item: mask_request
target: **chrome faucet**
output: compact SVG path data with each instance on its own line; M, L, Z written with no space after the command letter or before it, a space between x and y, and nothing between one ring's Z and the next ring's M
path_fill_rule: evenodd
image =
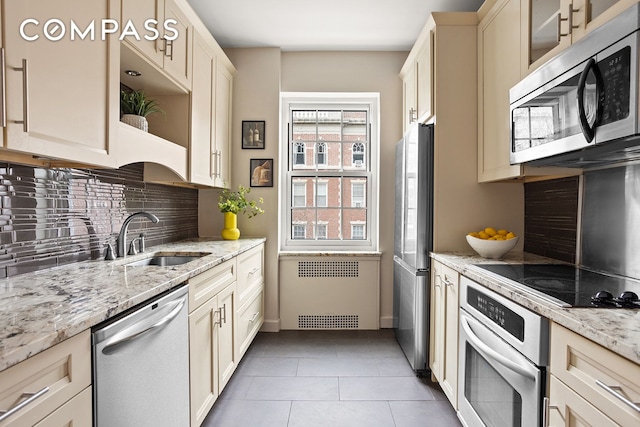
M126 218L119 233L117 240L117 257L126 257L126 237L128 229L129 223L135 218L139 216L143 216L147 218L154 223L158 223L159 221L158 217L154 215L144 211L140 211L132 214Z

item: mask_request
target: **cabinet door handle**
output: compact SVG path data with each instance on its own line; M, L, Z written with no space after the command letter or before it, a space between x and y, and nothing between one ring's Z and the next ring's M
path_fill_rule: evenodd
M455 283L451 281L445 276L444 280L443 281L445 285L449 287L449 286L453 286L454 284Z
M220 150L217 150L217 167L216 169L218 178L219 177L221 177L221 162L222 154Z
M436 274L434 278L434 286L438 288L442 287L441 286L441 284L438 284L438 280L443 283L442 278L439 274Z
M218 325L221 327L222 327L222 307L221 307L213 313L218 313L218 320L213 322L214 326L217 325Z
M222 316L222 321L225 325L227 323L226 308L226 302L221 309L221 313L225 313Z
M23 408L29 405L49 391L49 387L45 387L39 391L35 393L27 393L29 392L22 393L21 398L28 398L5 411L0 411L0 422L6 419L22 409Z
M260 270L258 267L254 267L250 272L249 270L248 276L250 276L256 273Z
M23 123L23 130L26 134L29 130L28 120L29 114L29 106L28 101L29 97L28 74L28 63L27 59L23 58L22 61L22 68L14 68L15 71L21 71L23 76L23 121L15 121L15 123Z
M216 172L217 166L217 151L215 151L211 153L211 159L210 172L211 170L210 176L213 178L217 176L217 170Z
M636 412L640 413L640 405L632 401L621 393L622 389L620 386L610 386L604 383L599 380L596 380L596 384L631 408Z
M5 67L6 63L5 58L5 48L0 48L0 104L0 127L6 127L7 123L6 114L6 74Z
M260 312L256 312L249 321L249 323L254 323L256 321L260 314Z

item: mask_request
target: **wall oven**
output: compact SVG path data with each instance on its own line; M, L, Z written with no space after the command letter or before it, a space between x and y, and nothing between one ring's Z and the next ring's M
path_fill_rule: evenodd
M574 167L585 167L638 159L640 155L640 101L638 48L640 43L640 5L636 4L574 44L533 72L510 90L511 140L510 160L512 164L528 162L532 165L552 165Z
M503 297L463 276L460 282L460 338L458 399L460 418L467 427L539 427L542 420L543 403L545 388L546 367L548 363L549 324L546 319Z

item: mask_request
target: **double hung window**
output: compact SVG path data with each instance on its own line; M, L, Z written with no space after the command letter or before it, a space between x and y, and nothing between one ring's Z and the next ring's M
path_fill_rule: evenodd
M282 199L281 249L286 250L304 250L323 249L357 251L377 250L378 225L377 221L378 165L378 94L302 94L284 93L282 100L282 139L281 178L286 194Z

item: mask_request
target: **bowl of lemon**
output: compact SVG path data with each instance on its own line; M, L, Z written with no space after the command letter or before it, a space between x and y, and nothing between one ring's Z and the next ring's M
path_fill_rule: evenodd
M514 233L510 231L502 229L496 229L491 226L477 232L469 232L466 237L467 241L474 251L484 258L498 259L503 257L507 253L514 248L518 241L518 236Z

